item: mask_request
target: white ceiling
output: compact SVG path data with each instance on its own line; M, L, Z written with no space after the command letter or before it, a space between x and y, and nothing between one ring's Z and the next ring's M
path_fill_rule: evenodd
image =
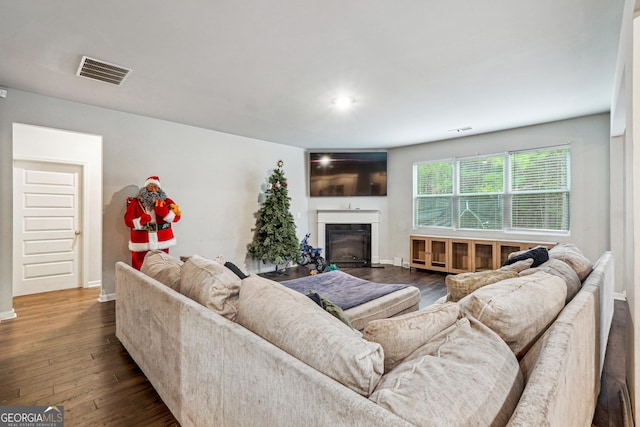
M389 148L610 111L623 0L456 1L412 0L194 0L172 1L130 0L81 0L31 1L0 0L0 86L304 148ZM93 81L75 75L83 54L133 70L121 87ZM342 93L357 99L350 112L336 111L330 101ZM473 130L457 134L448 130L469 126Z

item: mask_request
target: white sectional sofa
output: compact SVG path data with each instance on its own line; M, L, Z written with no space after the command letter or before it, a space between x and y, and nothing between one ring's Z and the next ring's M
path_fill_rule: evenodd
M468 314L471 305L462 301L444 304L446 313L436 307L399 316L391 328L424 315L433 329L437 323L442 330L421 334L425 342L389 369L383 348L386 344L369 341L312 303L307 297L254 275L230 286L238 295L227 296L223 304L206 306L172 288L184 289L184 265L179 273L155 275L167 285L119 261L116 265L116 335L182 426L299 426L303 425L370 426L446 425L581 426L590 425L599 391L601 371L612 312L613 258L608 251L594 264L592 272L583 281L579 291L524 349L520 360L501 336ZM447 390L446 377L459 399L455 402L444 402ZM440 313L435 321L426 310ZM224 286L219 276L213 288ZM452 365L465 367L447 373ZM542 279L549 273L541 272L534 276ZM440 377L429 374L441 368ZM407 384L418 389L401 390ZM456 317L451 324L451 310Z

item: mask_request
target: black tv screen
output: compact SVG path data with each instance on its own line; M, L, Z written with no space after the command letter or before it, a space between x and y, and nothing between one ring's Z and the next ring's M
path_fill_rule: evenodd
M387 152L310 152L309 156L310 166L309 174L310 180L310 197L340 197L363 196L387 196Z

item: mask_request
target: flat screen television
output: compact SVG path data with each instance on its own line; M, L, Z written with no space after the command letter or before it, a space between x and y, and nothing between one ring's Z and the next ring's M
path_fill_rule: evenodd
M309 159L310 197L340 197L363 196L387 196L387 152L309 152Z

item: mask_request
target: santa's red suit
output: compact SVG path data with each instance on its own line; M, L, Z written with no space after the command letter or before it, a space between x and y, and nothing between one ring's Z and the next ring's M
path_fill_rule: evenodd
M169 247L175 245L176 241L171 227L171 223L179 221L181 217L179 209L173 200L169 198L155 201L155 206L150 210L146 208L139 198L128 198L124 221L126 226L130 228L130 238L128 246L132 256L132 266L139 270L146 254L150 250L162 250L168 253ZM148 178L144 187L154 184L160 187L158 177L154 176Z

